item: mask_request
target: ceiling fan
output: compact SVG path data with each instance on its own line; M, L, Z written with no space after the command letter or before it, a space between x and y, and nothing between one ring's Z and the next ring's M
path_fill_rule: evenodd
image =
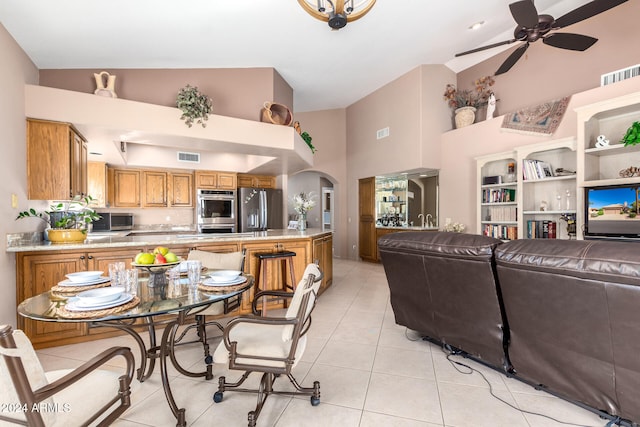
M469 54L520 41L525 42L513 52L503 63L495 73L495 75L503 74L510 70L526 51L531 43L542 38L544 44L559 48L578 51L584 51L599 40L585 35L570 33L549 33L551 32L592 17L619 5L629 0L594 0L567 13L556 20L550 15L543 14L539 15L532 0L522 0L510 4L509 7L512 15L517 24L513 39L492 44L455 54L455 57Z

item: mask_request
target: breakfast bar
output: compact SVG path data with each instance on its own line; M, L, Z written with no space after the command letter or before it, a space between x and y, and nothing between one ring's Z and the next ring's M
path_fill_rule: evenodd
M167 247L182 259L186 259L192 249L219 253L245 251L244 273L256 276L258 265L255 253L290 251L297 255L293 257L296 281L300 280L306 264L317 261L324 275L320 293L332 284L332 233L316 229L303 230L275 230L246 233L212 234L179 234L175 233L157 234L152 233L127 236L122 233L90 233L85 242L74 244L57 244L35 239L8 239L6 252L14 252L16 256L16 307L23 301L34 296L47 292L65 278L65 274L88 270L99 270L108 273L108 264L123 260L129 268L138 253L151 251L158 246ZM17 316L17 327L25 331L36 349L68 344L109 337L122 332L98 328L89 328L86 323L78 322L51 323L37 321ZM254 289L246 290L237 314L250 313ZM288 279L274 276L270 283Z

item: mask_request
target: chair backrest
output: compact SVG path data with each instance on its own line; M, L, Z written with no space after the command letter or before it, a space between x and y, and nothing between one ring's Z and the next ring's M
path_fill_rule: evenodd
M301 280L297 285L295 291L285 315L286 319L292 319L300 316L301 323L301 327L308 328L309 319L314 306L322 279L322 273L316 264L310 263L306 267ZM295 327L291 325L283 329L282 339L286 342L291 339ZM307 294L309 299L306 303L304 313L300 313L301 307Z
M30 424L49 425L55 423L55 411L31 411L34 404L33 390L36 390L48 384L45 373L28 337L20 330L13 330L9 325L0 325L0 402L25 405L19 410L14 411L9 415L14 419L25 420L24 407L28 409ZM44 404L49 406L53 405L53 398L45 399Z
M188 253L188 260L200 260L203 266L209 269L243 270L244 266L245 255L244 250L242 251L226 253L217 253L193 249Z

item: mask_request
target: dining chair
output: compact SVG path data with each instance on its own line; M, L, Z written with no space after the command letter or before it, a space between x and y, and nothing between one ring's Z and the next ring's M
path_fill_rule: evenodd
M231 383L226 382L224 375L219 378L219 387L212 399L217 403L222 402L225 391L234 391L256 393L258 402L255 409L248 413L249 427L254 427L266 399L272 394L289 395L310 395L311 406L317 406L320 402L320 381L314 381L312 387L302 387L294 377L291 372L303 355L307 340L307 333L311 324L311 314L315 306L318 292L322 279L322 274L318 266L312 263L307 266L302 277L294 292L278 291L261 291L255 295L252 308L254 314L241 316L231 320L224 329L223 339L214 353L214 362L228 364L229 369L244 371L239 380ZM274 297L291 298L289 307L283 317L265 317L258 315L258 302L262 297ZM286 375L290 382L295 387L295 391L273 390L274 381L281 375ZM252 372L262 373L259 389L250 389L240 387Z
M29 339L21 330L14 330L8 325L0 325L0 402L5 406L0 413L0 421L36 427L49 426L81 426L90 425L106 426L111 424L131 405L130 394L130 386L134 373L134 356L128 347L111 347L75 369L70 369L45 372ZM112 369L97 369L121 355L126 361L125 368Z
M176 344L181 342L185 335L192 329L196 328L198 339L194 342L200 342L203 346L205 357L205 362L208 366L213 363L213 358L210 354L206 330L207 326L215 326L221 331L225 330L219 322L206 320L206 316L216 316L229 313L240 307L242 300L242 293L237 296L214 303L210 305L195 315L196 322L186 328L176 340ZM201 261L203 267L215 270L235 270L244 271L245 254L246 250L227 253L217 253L193 249L189 252L187 260L196 260Z

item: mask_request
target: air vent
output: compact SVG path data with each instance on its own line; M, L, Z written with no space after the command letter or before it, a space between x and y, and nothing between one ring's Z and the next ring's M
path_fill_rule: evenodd
M200 155L199 153L179 152L178 153L178 161L182 162L199 163L200 163Z
M640 64L636 65L612 72L601 76L601 86L608 85L620 81L639 76L640 74Z
M388 137L390 135L390 131L389 127L386 127L377 131L376 136L378 140L381 139Z

